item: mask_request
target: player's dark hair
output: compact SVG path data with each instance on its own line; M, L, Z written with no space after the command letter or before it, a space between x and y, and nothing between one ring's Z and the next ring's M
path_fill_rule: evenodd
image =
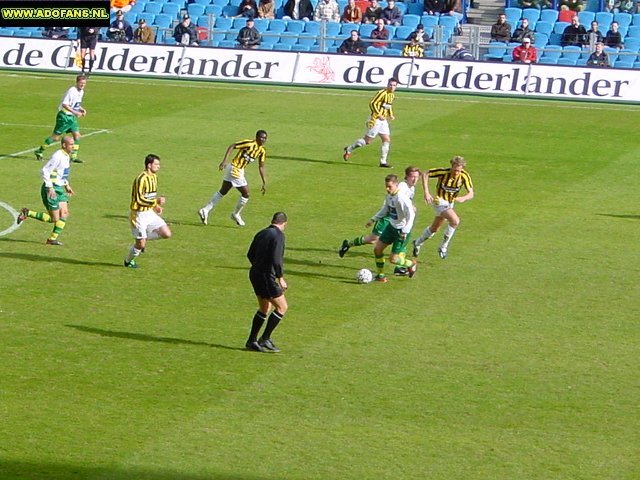
M264 130L258 130L256 133L256 138L257 138L262 135L268 136L267 132Z
M390 174L385 177L385 183L390 182L398 183L398 177L394 174Z
M76 83L81 80L86 80L87 78L84 74L80 74L76 76Z
M145 158L145 168L146 168L156 160L160 160L160 157L154 154L148 154Z
M272 221L271 219L271 224L277 225L281 225L287 222L288 220L286 213L282 212L276 212L273 216Z
M420 173L420 171L419 167L415 166L409 166L405 168L405 177L410 175L412 173L416 172Z
M390 79L389 77L388 84L392 82L396 82L394 83L399 84L399 80L395 77L391 77Z

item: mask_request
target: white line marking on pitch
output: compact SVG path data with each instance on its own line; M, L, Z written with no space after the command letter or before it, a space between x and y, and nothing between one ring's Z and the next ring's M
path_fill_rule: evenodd
M38 147L37 147L26 150L9 154L4 156L0 156L0 160L7 158L12 158L17 157L23 154L34 152ZM96 131L95 131L85 134L80 138L85 138L94 135L104 133L111 133L111 131L104 129Z
M43 128L50 128L51 126L50 124L46 125L28 124L14 123L0 122L0 126L17 127L22 127ZM94 128L83 128L83 130L94 131L104 130L106 129Z

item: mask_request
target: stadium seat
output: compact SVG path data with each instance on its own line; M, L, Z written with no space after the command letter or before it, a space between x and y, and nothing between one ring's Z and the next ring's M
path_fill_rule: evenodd
M259 18L255 18L254 21L254 25L257 30L262 34L263 33L268 29L269 25L269 19Z
M632 38L640 38L640 25L631 25L627 30L627 37Z
M554 24L553 33L562 34L567 26L570 25L568 22L561 22L559 21Z
M371 46L368 46L366 54L369 55L384 55L384 49Z
M213 24L215 21L214 17L211 19L212 25L209 24L210 20L208 16L202 16L197 19L196 25L199 27L208 28L206 29L213 28Z
M155 14L154 24L160 28L168 28L172 27L173 19L175 19L171 16L167 14L157 14L156 16Z
M396 27L395 32L394 38L402 40L406 40L406 39L415 29L414 27L408 26L403 26L405 25Z
M191 0L190 4L191 3L195 3L200 4L205 6L205 7L211 3L211 0ZM183 4L185 3L183 2L182 2Z
M502 42L492 42L487 46L488 52L483 56L484 60L495 61L502 60L503 56L506 54L507 44Z
M634 67L634 62L630 60L622 59L624 58L620 58L615 62L614 67L617 68L622 68L633 69Z
M292 51L305 52L309 52L311 47L312 46L300 44L295 44L290 46Z
M274 34L270 31L266 31L262 36L261 41L261 45L273 45L277 43L279 39L279 34Z
M215 17L222 16L222 7L218 5L212 4L210 4L205 7L204 15L214 15Z
M553 9L543 9L542 11L541 9L539 21L548 22L552 24L553 24L557 21L558 15L558 11Z
M617 60L619 55L619 51L615 48L609 47L605 47L604 50L607 54L609 58L610 65L613 65L616 61Z
M339 34L342 35L349 35L351 30L355 30L354 29L358 30L359 25L358 24L348 23L341 23L340 25L340 29Z
M221 48L226 48L228 49L235 48L237 45L235 41L236 40L230 40L226 39L228 40L223 40L219 42L218 47Z
M228 0L210 0L210 4L219 5L221 8L229 4Z
M224 5L222 9L222 15L225 17L233 17L237 15L238 9L238 7L233 5Z
M438 16L432 15L423 15L421 18L421 22L425 28L430 27L434 27L438 24L439 18Z
M310 47L316 45L317 41L317 36L309 33L301 33L300 35L299 33L298 44L301 45L306 45Z
M273 50L286 51L290 51L292 47L292 45L288 44L282 44L278 43L273 45Z
M505 8L504 13L505 13L507 22L511 24L512 25L518 24L520 20L521 17L522 19L522 9L520 8L508 7L509 8Z
M194 3L188 4L187 11L190 17L198 17L204 15L205 10L205 6L200 4Z
M270 21L268 31L272 33L281 33L285 31L286 27L286 21L284 20L279 19L275 19Z
M640 13L637 13L632 15L632 25L640 25Z
M539 63L544 64L557 64L560 57L562 53L562 48L558 47L549 47L544 49L541 56L539 58Z
M578 15L579 21L581 25L585 26L585 29L589 30L591 22L595 19L595 12L587 11L585 10L578 13Z
M423 3L421 2L412 2L407 5L407 14L409 14L416 15L420 17L423 13L424 9ZM363 13L366 9L366 6L368 6L368 1L367 4L364 9L361 9Z
M456 26L458 25L458 21L457 18L450 16L441 16L439 19L438 24L446 28L450 28L451 30L455 30Z
M285 31L288 32L298 34L303 32L305 27L305 22L300 20L288 20L287 23Z
M386 50L385 48L383 54L386 56L400 56L402 55L402 51L401 49L393 48L387 48Z
M19 30L15 30L13 36L16 37L32 37L32 32L27 30L21 29L17 29Z
M231 18L222 17L218 17L215 19L215 23L214 25L216 30L225 31L230 30L232 27L233 19Z
M624 61L634 63L636 60L637 55L639 50L635 49L635 50L624 48L618 52L619 56L618 61Z
M229 5L233 5L234 6L239 7L240 4L242 0L229 0Z
M620 27L626 27L630 26L633 18L631 14L627 13L619 12L620 13L615 13L614 16L613 20L618 22Z
M402 25L411 27L411 28L415 29L415 28L420 22L420 16L412 14L407 14L403 16L402 21Z
M552 23L542 21L538 21L535 28L535 32L544 34L548 36L549 35L553 32L554 27Z
M580 57L582 52L582 48L577 46L567 46L563 48L562 55L558 60L558 65L575 65Z
M636 37L631 37L627 36L624 40L624 44L625 48L626 49L637 52L640 50L640 38Z
M137 14L138 21L142 19L144 19L148 26L149 25L153 25L154 23L155 18L155 14L147 12L142 12Z
M531 28L534 28L535 24L539 20L540 14L540 10L536 8L525 8L522 12L522 18L527 18L529 21Z
M370 38L372 32L375 28L375 25L371 24L362 24L360 27L359 31L361 36L361 38Z
M238 17L232 19L232 29L234 30L238 30L238 31L242 28L246 26L247 17Z
M298 38L297 34L289 33L285 32L280 35L280 40L276 43L280 44L289 45L294 45L298 43Z
M139 1L132 5L130 11L129 9L129 13L138 13L143 12L146 4L146 2L143 2Z
M177 19L179 15L181 8L181 6L175 3L165 3L163 6L162 11L161 13L170 15L172 17Z
M549 42L549 36L543 33L536 33L533 44L537 49L541 49L545 47Z
M340 27L341 29L340 23L330 22L329 22L325 24L325 32L327 37L337 37L340 33Z
M609 29L610 25L613 20L613 14L609 12L604 12L596 12L595 16L595 20L598 22L600 30L603 32L605 32Z
M163 3L159 2L149 2L145 4L145 10L143 11L150 13L157 14L161 13L162 7L163 7Z
M320 23L315 21L308 21L310 22L305 22L305 28L304 32L307 33L315 35L319 35L320 29Z

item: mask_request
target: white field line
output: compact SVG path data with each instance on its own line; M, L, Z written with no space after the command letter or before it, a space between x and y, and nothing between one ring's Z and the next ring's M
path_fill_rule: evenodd
M4 126L11 127L17 127L40 128L51 128L51 124L43 125L32 124L10 123L4 122L0 122L0 127ZM104 130L106 129L94 128L84 128L83 126L83 130L94 131Z
M10 205L4 202L0 201L0 208L4 209L4 210L8 211L12 218L12 223L7 229L0 231L0 237L7 235L12 232L18 229L22 225L15 222L18 216L18 212Z
M4 156L0 156L0 160L7 158L13 158L19 156L23 154L34 152L38 147L36 147L26 150L25 150L18 152L12 153ZM104 133L111 133L111 131L104 129L95 131L82 135L82 139L93 135Z
M108 76L102 77L92 76L89 81L88 86L95 83L130 85L152 85L196 89L211 89L247 92L284 93L302 95L353 97L367 97L371 95L371 90L360 90L344 91L347 87L333 87L324 89L308 85L286 87L284 86L273 87L263 84L252 86L247 84L237 85L220 81L211 82L190 80L148 79L135 80ZM474 98L470 95L439 92L404 92L405 87L400 86L398 90L404 97L408 95L415 101L472 104L491 104L498 105L509 104L514 106L546 108L551 105L556 108L576 110L586 110L638 112L637 105L620 105L591 103L577 104L577 102L570 104L558 99L530 99L515 97L480 97ZM59 81L60 77L23 73L0 73L0 77L27 77L37 79L51 79Z

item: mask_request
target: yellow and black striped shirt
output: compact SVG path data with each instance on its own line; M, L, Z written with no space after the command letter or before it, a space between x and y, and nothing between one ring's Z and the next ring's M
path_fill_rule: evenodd
M248 140L237 141L234 145L234 149L238 150L231 162L232 166L238 169L243 169L250 163L257 161L260 163L264 162L266 158L266 151L264 146L258 145L257 140Z
M428 170L429 178L437 178L436 196L449 202L453 202L458 195L463 186L468 192L473 189L473 186L470 175L463 169L458 176L453 176L451 172L451 168L436 168Z
M157 205L157 174L150 174L145 170L136 177L133 183L132 188L130 209L133 211L145 211L151 209Z
M386 88L379 91L371 100L369 104L372 118L376 119L380 117L387 119L393 116L392 104L395 98L395 93L389 92Z
M412 44L408 44L404 46L402 52L402 56L407 57L411 57L422 58L424 55L424 49L421 45L417 44L413 45Z

